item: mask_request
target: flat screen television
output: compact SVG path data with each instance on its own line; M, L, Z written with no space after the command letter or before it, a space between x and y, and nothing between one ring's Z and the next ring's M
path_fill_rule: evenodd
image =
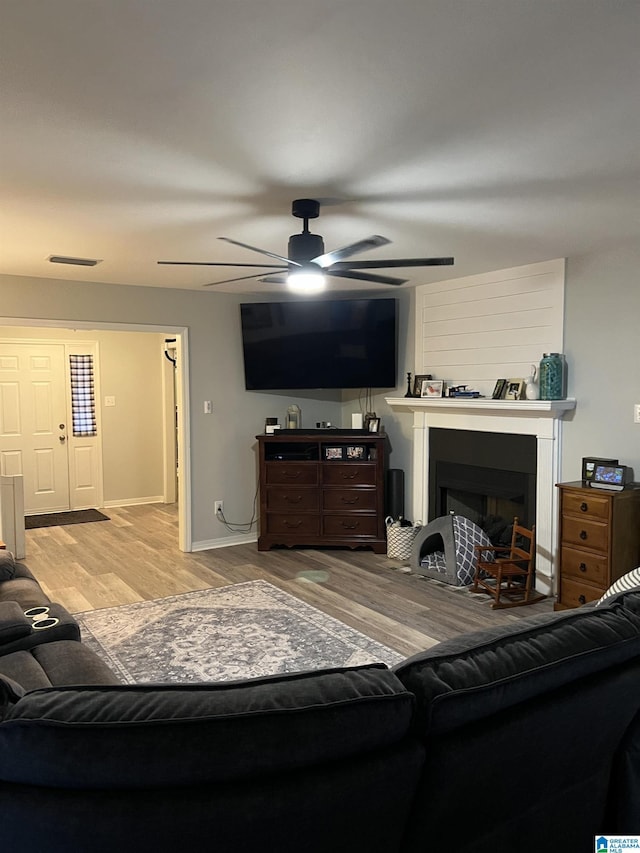
M396 388L397 364L397 300L392 298L374 299L340 299L240 304L246 390L381 388Z

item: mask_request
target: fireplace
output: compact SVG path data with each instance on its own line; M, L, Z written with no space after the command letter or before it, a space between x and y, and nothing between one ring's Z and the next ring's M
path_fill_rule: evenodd
M547 401L498 401L486 398L473 399L439 398L400 398L385 398L391 408L413 412L413 445L411 502L407 516L425 523L443 513L437 505L438 496L431 488L432 466L438 466L438 458L431 458L431 435L440 432L494 434L488 441L498 448L499 465L489 464L490 469L501 468L527 475L526 483L512 491L513 504L526 507L526 526L536 523L536 576L538 589L547 594L553 594L554 582L553 577L558 534L558 490L555 485L560 479L562 418L576 406L575 400ZM473 445L463 443L455 451L455 457L439 461L465 465L472 468L485 467L491 451L482 451L482 457L468 448ZM448 494L447 501L468 500L476 486L467 489L468 482L456 468L444 473L466 488L445 487L447 492L467 492L463 496ZM512 445L511 438L526 438L529 446L535 445L534 461L526 463L523 471L519 464L515 466L509 461L522 456L519 441ZM490 473L486 480L497 483L501 475ZM533 463L536 471L530 470ZM508 504L505 509L512 512Z
M503 532L516 515L523 526L531 528L536 523L536 486L537 452L535 436L434 428L429 431L429 521L450 512L467 517L484 528L496 544L504 544Z

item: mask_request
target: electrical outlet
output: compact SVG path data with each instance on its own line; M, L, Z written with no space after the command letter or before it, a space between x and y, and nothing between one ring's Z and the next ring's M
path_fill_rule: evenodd
M634 423L636 424L640 424L640 403L634 405Z
M218 500L214 502L214 512L217 518L218 517L224 514L223 506L223 502L222 500Z

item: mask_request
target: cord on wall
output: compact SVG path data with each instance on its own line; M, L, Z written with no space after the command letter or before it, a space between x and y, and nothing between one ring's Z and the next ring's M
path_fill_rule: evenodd
M259 485L254 495L252 516L250 520L246 522L236 522L228 521L224 514L223 501L215 501L214 506L214 510L216 517L230 532L239 533L249 533L257 522L256 508L257 504L257 498L259 490Z

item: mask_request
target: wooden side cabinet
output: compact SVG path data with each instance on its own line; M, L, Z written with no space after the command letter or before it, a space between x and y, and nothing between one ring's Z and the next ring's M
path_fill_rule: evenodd
M291 546L341 546L350 548L369 546L377 553L386 553L386 534L384 520L384 485L386 466L386 436L364 433L347 434L328 432L316 433L299 430L281 434L256 436L259 446L260 534L258 540L258 550L267 550L276 545Z
M627 489L623 491L597 490L578 482L558 484L560 495L559 562L557 600L554 609L559 610L576 607L599 598L616 579L640 564L640 489Z

